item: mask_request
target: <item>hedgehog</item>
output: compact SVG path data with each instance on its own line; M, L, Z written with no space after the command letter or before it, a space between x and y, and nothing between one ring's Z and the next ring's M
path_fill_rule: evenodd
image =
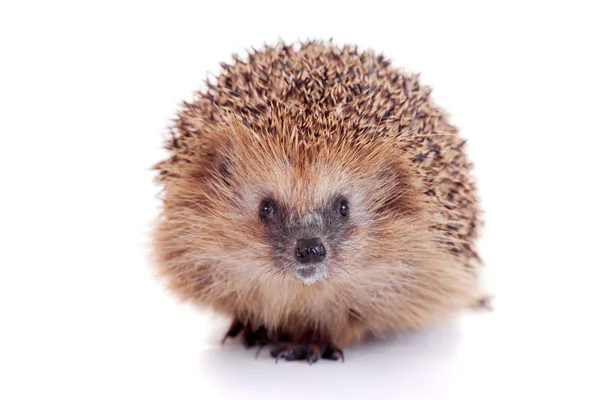
M395 68L386 56L351 45L336 45L331 41L279 42L249 51L244 58L234 55L231 64L223 63L216 79L207 79L192 101L182 103L165 144L168 155L155 166L157 183L161 188L161 210L152 236L158 274L168 289L180 299L231 318L231 323L222 340L237 339L247 347L270 346L272 358L293 361L340 360L346 347L398 333L429 328L444 323L487 299L480 289L477 267L483 263L475 247L483 222L471 161L466 154L466 143L447 115L432 99L430 88L420 83L420 76Z

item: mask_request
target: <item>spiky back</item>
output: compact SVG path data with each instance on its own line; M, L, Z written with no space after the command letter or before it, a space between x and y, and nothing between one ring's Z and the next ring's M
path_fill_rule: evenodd
M471 176L472 167L465 154L465 141L460 138L442 110L434 104L430 97L431 89L420 84L418 75L408 75L392 67L390 61L383 56L349 46L337 47L329 43L311 42L300 44L299 48L281 43L276 46L253 51L243 60L235 56L233 65L222 64L223 69L215 82L207 81L207 89L199 93L193 103L185 103L177 121L175 132L167 147L172 153L172 157L159 165L159 180L167 180L173 173L173 165L183 159L198 155L191 138L202 135L202 125L194 122L199 118L214 122L220 119L224 113L234 113L252 131L267 135L286 132L290 146L333 146L341 141L353 141L357 145L374 144L384 136L396 138L407 159L411 161L415 172L424 184L422 189L436 211L438 220L432 227L443 232L447 239L448 250L462 259L465 265L470 265L479 260L473 244L481 224L474 182Z

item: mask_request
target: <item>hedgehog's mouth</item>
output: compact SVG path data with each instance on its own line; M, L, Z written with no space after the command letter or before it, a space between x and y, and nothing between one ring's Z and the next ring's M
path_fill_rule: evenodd
M295 274L296 279L310 286L325 276L325 270L322 265L304 265L306 266L296 267Z

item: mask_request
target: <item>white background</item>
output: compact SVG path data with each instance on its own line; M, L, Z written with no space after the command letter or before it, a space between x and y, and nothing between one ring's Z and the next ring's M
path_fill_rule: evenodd
M599 399L599 269L600 225L598 191L599 100L600 80L598 11L594 1L536 2L378 2L355 2L165 2L2 2L0 9L0 399L265 399L377 398L404 399L546 398L551 395L574 399ZM216 346L227 321L178 303L153 279L148 260L147 232L159 206L149 167L162 158L162 138L179 103L201 88L206 72L218 73L218 61L229 61L232 53L267 42L332 37L338 43L350 43L384 52L396 66L417 73L469 141L469 152L475 164L488 225L479 246L486 263L485 279L495 297L493 313L469 313L452 325L346 351L346 363L274 363L265 352L258 360L238 346Z

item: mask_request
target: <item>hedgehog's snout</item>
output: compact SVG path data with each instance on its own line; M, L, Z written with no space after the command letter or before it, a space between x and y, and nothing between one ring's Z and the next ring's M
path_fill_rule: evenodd
M297 262L294 273L297 279L308 285L312 284L325 275L325 263L323 263L326 257L327 253L326 249L321 239L317 237L304 237L297 240L294 250L294 257Z
M304 239L298 239L295 250L295 258L299 263L304 264L309 264L320 263L325 259L326 255L326 250L322 242L319 238L308 238Z

